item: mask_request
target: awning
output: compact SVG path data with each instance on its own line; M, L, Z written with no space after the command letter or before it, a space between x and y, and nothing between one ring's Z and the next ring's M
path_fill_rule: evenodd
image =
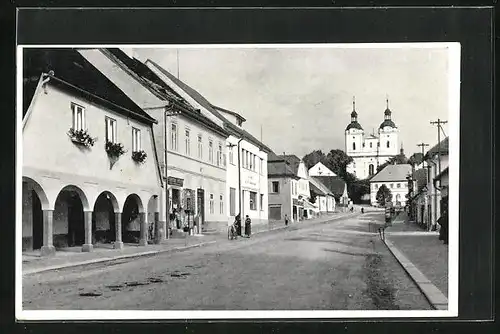
M316 209L319 207L317 206L316 205L304 200L304 208L307 209Z

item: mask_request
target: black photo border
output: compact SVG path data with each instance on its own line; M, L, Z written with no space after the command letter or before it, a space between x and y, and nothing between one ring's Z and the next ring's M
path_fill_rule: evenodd
M0 102L3 129L2 138L4 155L0 163L0 202L2 206L3 225L1 234L2 276L1 322L14 324L14 303L15 155L15 44L162 44L313 43L461 42L460 133L460 182L459 319L404 319L371 319L359 322L355 319L339 320L292 320L213 321L207 329L205 321L170 321L167 328L162 322L130 323L72 323L73 330L89 331L110 330L178 330L186 332L267 331L285 332L306 330L331 332L335 329L345 332L385 331L397 328L399 332L426 332L441 329L454 333L471 333L473 324L463 320L490 320L493 314L494 244L494 120L493 92L494 84L494 27L495 7L413 7L367 8L371 5L383 6L388 4L364 1L362 8L250 8L226 9L207 8L169 9L151 8L139 10L129 8L109 9L32 8L20 9L15 6L68 6L68 1L20 1L6 10L0 9L1 30L0 36L10 44L2 46L2 73L9 73L11 85L2 86L2 98ZM15 329L25 331L52 331L63 330L55 323L40 325L29 322L16 324ZM197 6L230 6L212 1L198 2ZM87 1L87 5L102 6L98 1ZM481 333L490 327L481 322ZM294 6L294 2L279 5ZM324 6L336 1L326 1ZM350 7L357 3L349 2Z

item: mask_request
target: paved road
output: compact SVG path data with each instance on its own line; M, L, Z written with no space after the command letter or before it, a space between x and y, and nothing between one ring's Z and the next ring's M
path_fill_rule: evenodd
M370 221L383 219L382 213L367 213L355 217L308 226L306 224L230 242L226 241L209 246L172 254L164 254L133 260L125 260L43 273L23 278L23 309L45 309L180 310L337 310L412 309L430 309L428 302L381 242L377 234L370 232Z

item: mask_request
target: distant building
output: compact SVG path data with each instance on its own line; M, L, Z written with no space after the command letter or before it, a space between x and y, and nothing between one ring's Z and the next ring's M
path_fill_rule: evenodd
M380 124L377 135L374 133L365 136L365 132L358 120L358 114L355 108L355 103L353 100L353 110L351 114L351 123L346 127L345 134L345 146L346 154L353 158L353 162L347 166L347 172L354 174L358 179L365 179L377 173L377 167L381 165L398 154L399 149L398 144L398 129L391 118L392 113L388 106L388 99L386 109L384 112L384 121Z
M412 174L412 167L408 164L393 165L388 165L372 178L370 180L370 184L371 206L379 206L376 197L378 191L383 184L391 191L392 197L392 205L404 207L406 204L406 196L408 193L408 181L407 177Z
M335 207L339 206L341 207L345 207L349 204L350 200L348 195L347 184L343 179L338 176L312 176L312 178L320 182L326 186L333 195L335 200Z
M285 214L294 221L310 218L307 212L315 208L313 204L309 202L310 196L309 180L307 170L305 164L301 159L294 155L283 155L277 156L271 153L271 157L268 161L269 202L270 219L276 219L278 216L283 218Z
M316 211L318 214L329 213L334 213L336 206L335 199L334 195L330 189L319 180L311 176L309 176L310 187L311 193L315 195L316 198L313 204L318 207Z
M428 178L427 176L428 183L426 187L427 191L428 202L430 203L430 224L429 228L433 229L442 213L442 207L447 204L448 199L447 194L448 190L445 186L445 192L446 196L443 196L442 191L436 187L435 179L443 178L446 183L447 177L447 169L449 165L449 140L447 136L446 138L432 148L425 154L424 158L428 171Z
M319 162L316 164L308 170L309 176L337 176L334 172L327 168L323 163Z

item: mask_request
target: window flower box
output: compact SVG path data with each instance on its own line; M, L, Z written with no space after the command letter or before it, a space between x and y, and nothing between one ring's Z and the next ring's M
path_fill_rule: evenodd
M143 163L146 159L147 158L147 154L143 151L145 150L139 150L141 151L136 151L132 152L132 158L135 162L139 163Z
M107 140L105 147L105 149L109 157L113 158L117 158L124 154L125 152L123 145L120 143L115 143L108 141Z
M75 130L72 128L68 131L68 135L74 144L85 146L87 148L89 148L93 146L97 139L98 138L93 138L88 134L87 130Z

